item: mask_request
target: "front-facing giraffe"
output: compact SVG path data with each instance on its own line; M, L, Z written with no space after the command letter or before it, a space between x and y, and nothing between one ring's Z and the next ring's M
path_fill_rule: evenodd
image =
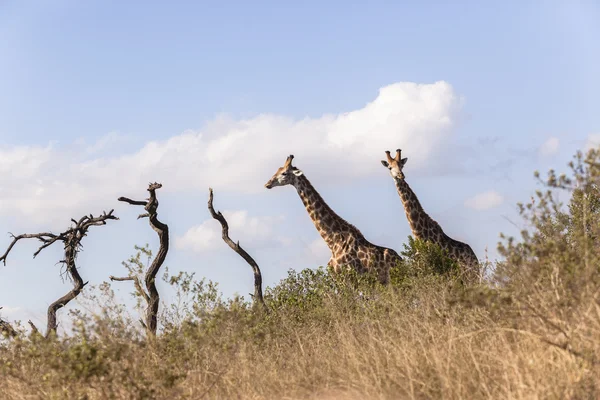
M471 282L476 281L479 277L479 262L472 248L467 244L453 239L446 235L441 226L424 211L417 197L408 184L405 179L403 168L407 161L407 158L401 158L401 150L397 148L395 158L391 158L390 151L386 151L387 161L383 160L381 162L383 166L389 169L394 180L397 191L402 201L413 236L418 239L435 243L448 252L449 257L457 261L462 268L462 273L466 280Z
M338 273L343 267L352 268L360 273L369 272L374 272L381 283L387 284L389 280L389 272L391 268L400 263L402 259L394 250L375 245L366 240L359 230L339 216L330 208L301 171L292 165L293 155L290 155L284 164L264 186L268 189L278 186L291 185L295 187L313 223L331 251L332 255L327 265Z

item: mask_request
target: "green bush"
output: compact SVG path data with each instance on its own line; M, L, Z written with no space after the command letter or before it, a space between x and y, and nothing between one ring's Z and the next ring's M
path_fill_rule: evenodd
M532 203L519 206L526 225L519 239L505 237L499 249L505 259L498 263L490 283L474 286L459 284L458 267L438 246L409 238L403 249L404 261L391 271L391 284L384 287L374 277L349 271L337 274L323 268L292 271L277 284L264 290L268 312L254 307L243 297L223 299L214 283L184 272L171 276L167 268L162 279L176 289L175 303L161 306L159 335L147 339L136 317L118 303L109 284L88 289L80 301L104 305L100 308L86 307L71 313L74 331L47 340L38 335L27 336L17 324L18 337L0 342L0 398L5 399L127 399L334 398L347 399L370 398L515 398L600 398L600 335L599 235L600 231L599 153L576 154L569 176L550 172ZM141 274L148 251L142 247L125 265L131 274ZM565 205L558 201L557 190L569 196Z

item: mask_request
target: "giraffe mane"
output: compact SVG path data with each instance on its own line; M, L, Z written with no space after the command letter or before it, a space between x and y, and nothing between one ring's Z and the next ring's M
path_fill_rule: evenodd
M356 237L360 239L366 240L366 239L360 229L335 212L331 207L324 199L321 195L314 187L310 181L306 176L303 176L302 179L305 183L312 187L315 192L318 201L323 204L326 209L329 213L337 218L339 222L346 225L353 234L357 235Z

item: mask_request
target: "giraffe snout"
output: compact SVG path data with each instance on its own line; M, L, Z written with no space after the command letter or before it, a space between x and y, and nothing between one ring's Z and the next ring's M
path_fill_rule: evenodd
M272 184L270 180L269 182L267 182L264 186L265 188L270 189L272 188Z

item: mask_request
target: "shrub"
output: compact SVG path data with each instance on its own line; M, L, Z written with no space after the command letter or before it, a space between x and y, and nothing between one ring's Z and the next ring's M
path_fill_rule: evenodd
M553 172L542 182L547 190L538 192L534 202L519 207L527 225L519 240L507 237L499 247L503 256L490 283L471 288L456 284L457 266L436 246L409 238L403 252L405 261L392 271L392 284L382 288L373 277L349 272L334 275L324 268L290 271L285 279L264 291L269 312L255 310L245 298L222 299L215 284L186 273L170 276L167 271L162 278L176 289L176 303L161 308L161 330L158 337L146 339L138 322L116 303L109 285L99 285L87 299L103 306L100 310L73 312L74 330L67 335L46 340L37 335L25 336L22 329L16 338L0 345L0 398L91 399L251 398L256 399L287 398L351 399L368 398L516 398L596 398L600 397L598 361L600 314L598 276L600 250L597 241L600 225L598 187L598 154L593 151L584 156L578 152L571 166L570 176L558 176ZM567 203L562 205L557 198L557 189L569 195Z

